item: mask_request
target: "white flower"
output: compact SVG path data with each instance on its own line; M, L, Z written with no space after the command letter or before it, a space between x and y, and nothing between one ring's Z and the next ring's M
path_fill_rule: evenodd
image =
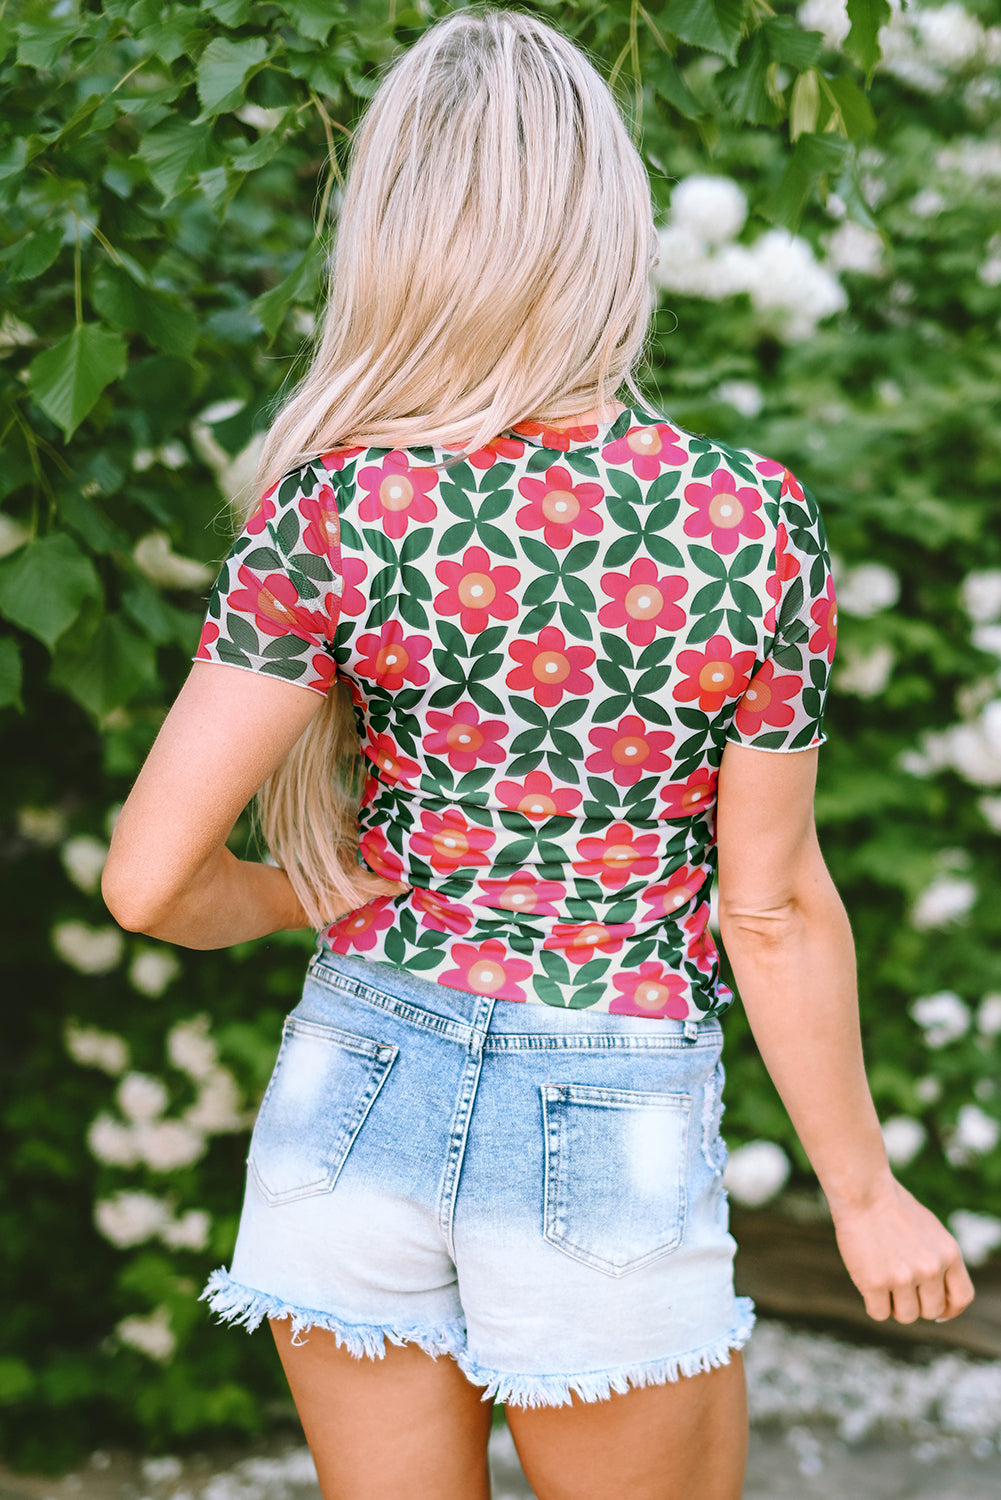
M155 1485L165 1483L173 1483L180 1480L183 1474L183 1464L180 1458L173 1455L165 1455L160 1457L142 1459L141 1466L142 1479L149 1485Z
M112 1076L122 1073L128 1066L130 1058L129 1046L123 1038L115 1034L104 1032L94 1027L81 1027L73 1018L66 1022L64 1033L64 1042L69 1055L82 1066L96 1067Z
M835 582L839 611L858 618L869 618L884 609L892 608L900 597L900 578L889 566L876 562L866 562L847 568L839 560L835 570Z
M18 810L16 817L17 829L22 838L41 847L50 847L58 843L65 837L66 821L62 812L55 808L45 808L24 807Z
M908 1116L895 1116L882 1123L881 1129L890 1165L896 1167L906 1166L921 1150L927 1138L927 1132L921 1122Z
M205 1079L214 1072L217 1062L217 1046L209 1034L210 1020L207 1014L203 1013L177 1023L168 1032L166 1044L167 1056L174 1067L196 1080Z
M204 1154L207 1144L204 1135L192 1129L182 1121L174 1119L142 1124L137 1127L137 1145L142 1160L155 1172L170 1172L192 1164Z
M914 216L924 219L935 217L943 211L947 205L944 196L934 188L927 187L920 190L910 201L907 206Z
M978 807L985 821L993 832L1001 833L1001 796L993 796L985 795L978 800Z
M183 1112L183 1121L192 1128L208 1134L217 1134L238 1131L244 1127L246 1120L240 1109L240 1095L234 1076L222 1067L215 1069L201 1081L195 1102Z
M790 1163L783 1149L773 1142L758 1140L736 1148L731 1154L724 1175L724 1186L740 1204L750 1207L757 1207L769 1201L783 1188L789 1176Z
M132 1167L138 1165L140 1159L135 1132L106 1112L102 1112L91 1122L86 1135L88 1148L96 1160L115 1166Z
M116 1094L118 1106L127 1119L135 1123L152 1121L161 1116L167 1107L169 1100L167 1088L160 1079L140 1072L130 1072L122 1079Z
M176 1219L166 1224L160 1232L160 1238L169 1248L202 1251L207 1244L211 1220L210 1215L204 1210L192 1208Z
M129 966L128 975L129 981L136 990L152 998L158 998L181 973L182 967L175 954L168 947L142 947Z
M935 1075L928 1075L918 1080L914 1086L915 1095L920 1102L926 1104L934 1104L941 1098L942 1090L942 1083Z
M951 765L971 784L981 786L1001 786L1001 737L998 733L997 711L992 703L971 723L957 724L947 731L944 740L945 764Z
M971 631L971 641L978 650L1001 658L1001 623L976 624Z
M819 31L823 36L827 46L835 49L840 48L847 37L850 26L845 0L804 0L797 10L797 19L801 27L807 30Z
M112 838L118 819L123 809L123 803L116 802L109 807L106 812L104 818L104 825L106 836L109 840Z
M176 1338L171 1329L169 1311L162 1307L146 1317L134 1315L122 1319L116 1326L115 1330L121 1342L140 1351L153 1360L162 1363L169 1359L176 1346Z
M895 662L895 653L892 647L881 642L866 652L848 650L844 653L836 675L836 682L840 692L851 693L863 698L878 696L887 687Z
M124 947L124 937L119 929L111 926L92 927L80 921L70 920L59 923L52 929L51 938L53 947L59 957L71 967L84 974L105 974L115 968L121 960Z
M884 250L883 243L878 233L845 218L827 238L825 243L827 264L836 272L850 271L871 276L878 276L884 268Z
M931 1048L937 1049L962 1036L968 1031L972 1019L969 1008L956 992L942 991L931 995L917 999L910 1007L910 1014L924 1032L924 1042Z
M1001 1220L991 1215L959 1209L953 1212L947 1220L948 1228L956 1240L967 1264L973 1266L983 1264L993 1250L1001 1245Z
M911 910L911 924L919 931L933 930L955 923L967 915L977 899L978 891L974 881L959 876L944 874L935 878L918 897Z
M983 997L977 1010L976 1023L978 1031L983 1035L991 1037L1001 1035L1001 993L990 993Z
M968 137L942 149L936 154L935 165L944 174L958 173L971 183L975 184L1001 177L1001 141Z
M69 879L80 889L86 893L92 893L97 890L108 852L107 846L103 841L87 835L80 835L65 841L60 852L60 858Z
M0 513L0 557L5 556L14 551L28 539L31 533L28 527L7 514Z
M1001 1137L1001 1122L981 1109L978 1105L970 1103L960 1106L952 1139L961 1150L979 1155L993 1151Z
M764 395L759 386L752 381L734 379L722 382L717 388L714 394L720 400L728 404L742 416L752 419L759 415L764 405Z
M201 563L174 553L168 537L163 532L153 532L141 539L133 548L133 558L140 571L157 586L167 589L180 589L199 590L208 586L213 577L212 569Z
M747 203L745 195L736 182L724 176L694 174L680 181L674 188L671 197L671 213L673 222L707 244L717 245L733 239L742 229L747 217Z
M958 0L950 0L947 4L932 8L915 8L907 13L909 21L927 51L939 66L949 70L960 70L976 60L984 45L984 29Z
M775 314L780 332L791 342L811 336L820 321L848 307L847 296L835 276L818 263L808 242L784 229L772 229L759 237L749 249L748 289L753 304L759 312Z
M977 271L978 278L983 285L990 288L1001 286L1001 253L995 252L982 262Z
M168 1209L162 1200L142 1191L124 1189L111 1198L100 1200L94 1206L94 1220L97 1228L104 1237L119 1248L128 1248L148 1240L159 1234L169 1219Z

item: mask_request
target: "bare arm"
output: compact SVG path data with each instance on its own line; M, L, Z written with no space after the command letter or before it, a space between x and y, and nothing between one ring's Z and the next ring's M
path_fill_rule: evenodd
M111 912L124 927L200 950L222 947L284 929L310 926L284 870L236 858L225 844L240 813L270 774L279 766L322 704L319 695L292 684L218 664L195 663L163 726L117 822L102 882L102 893ZM371 876L372 897L404 888Z
M972 1300L973 1289L954 1238L891 1174L866 1077L859 1029L854 948L847 916L822 858L812 817L817 753L775 754L729 744L721 765L717 816L721 934L757 1046L829 1202L843 1259L873 1318L953 1317Z

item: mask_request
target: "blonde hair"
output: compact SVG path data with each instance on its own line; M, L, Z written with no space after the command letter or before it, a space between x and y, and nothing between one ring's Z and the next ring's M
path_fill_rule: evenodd
M534 16L499 8L460 11L435 24L390 67L356 132L331 262L326 315L309 372L277 413L260 455L258 490L333 446L436 446L471 453L522 419L557 421L606 404L623 387L640 399L634 376L653 308L649 272L657 251L649 182L607 85L577 46ZM328 921L335 896L357 906L372 897L373 879L357 861L361 756L351 705L343 682L257 798L262 833L315 923Z

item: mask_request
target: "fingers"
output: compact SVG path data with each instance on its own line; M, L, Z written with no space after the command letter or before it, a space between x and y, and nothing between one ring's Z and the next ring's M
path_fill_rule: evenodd
M974 1286L961 1256L957 1256L946 1268L944 1279L946 1298L946 1308L939 1316L941 1320L947 1320L957 1316L972 1302L975 1294Z

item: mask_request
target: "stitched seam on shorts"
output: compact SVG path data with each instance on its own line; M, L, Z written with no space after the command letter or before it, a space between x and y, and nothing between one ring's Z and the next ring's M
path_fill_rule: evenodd
M467 1047L476 1033L476 1029L466 1024L442 1017L377 989L363 981L327 968L320 961L309 965L308 976L332 988L343 990L423 1029L428 1030Z
M706 1039L690 1042L681 1035L649 1038L632 1035L597 1034L571 1035L547 1035L503 1033L487 1036L483 1050L499 1051L532 1050L605 1050L647 1052L660 1051L684 1051L689 1052L713 1049L718 1046L718 1033L712 1033Z

